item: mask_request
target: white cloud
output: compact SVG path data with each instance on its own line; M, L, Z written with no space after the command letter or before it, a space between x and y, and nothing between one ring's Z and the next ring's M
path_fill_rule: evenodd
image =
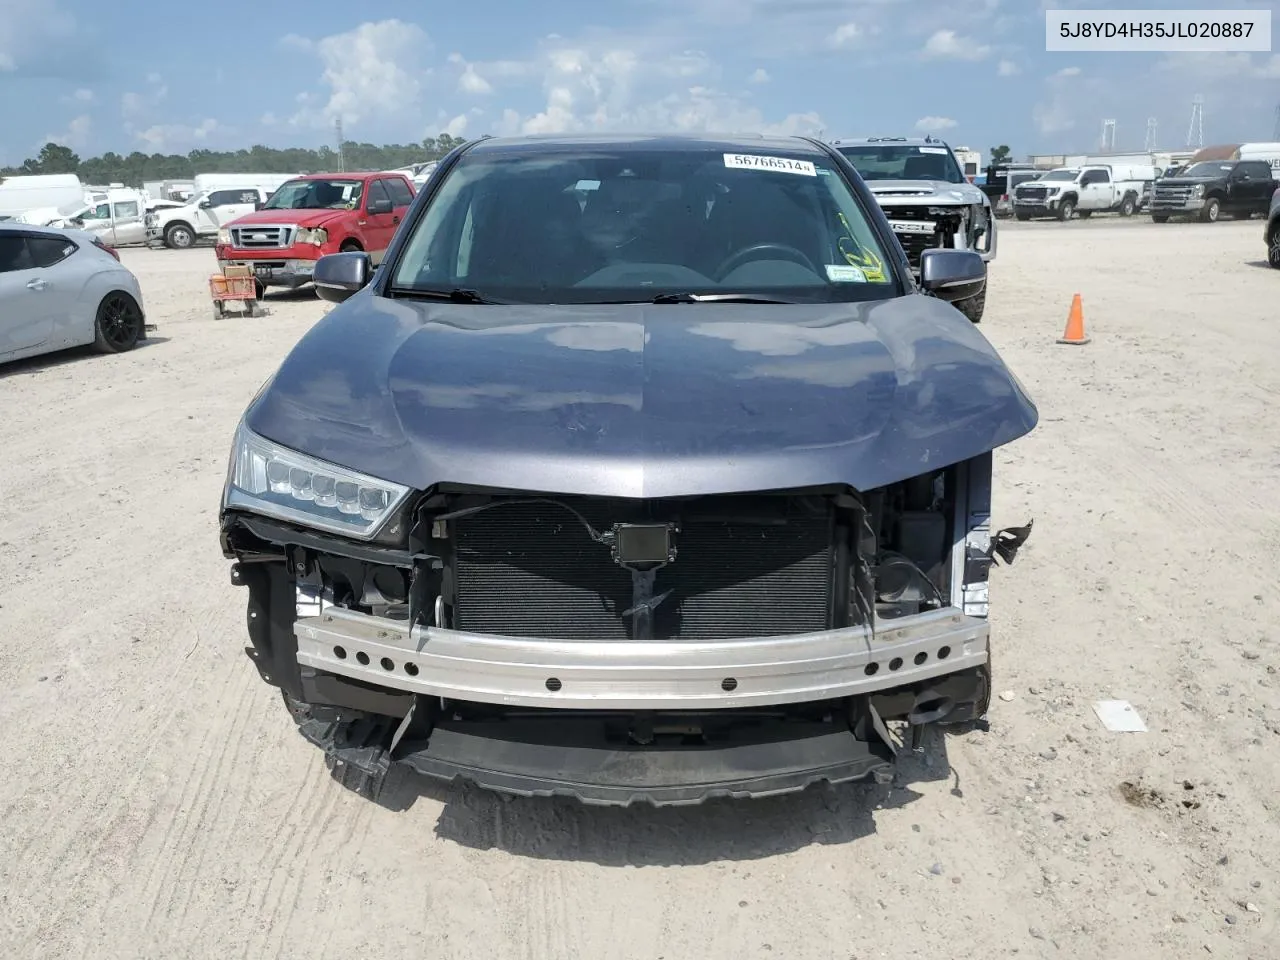
M990 47L983 45L972 39L960 36L950 29L941 29L933 33L926 42L921 52L925 58L936 59L951 59L973 61L982 60L991 52Z
M266 127L273 127L279 124L279 119L275 113L268 111L261 116L259 120L259 125Z
M291 34L280 41L288 46L308 50L324 64L321 81L330 91L322 106L314 106L310 97L292 120L294 124L308 126L330 126L338 117L347 123L355 123L370 116L404 118L420 111L420 97L428 70L424 59L430 48L429 38L419 26L396 19L362 23L351 30L312 41Z
M168 89L160 75L153 73L148 75L149 89L143 92L125 92L121 98L121 112L126 121L145 121L148 114L154 113L167 96Z
M12 73L28 66L36 66L77 34L77 22L73 16L61 9L56 0L45 0L41 3L12 0L0 0L0 72Z
M44 143L51 142L73 148L82 148L87 142L92 126L91 116L85 114L73 118L64 132L56 134L46 134L39 143L42 147Z
M458 80L458 88L459 92L475 95L486 95L493 92L493 85L477 72L473 64L467 64Z
M828 45L833 47L840 48L851 46L861 38L863 31L859 24L852 22L846 22L835 29L828 40Z
M136 137L153 152L172 152L189 150L192 146L205 142L210 134L222 128L216 119L207 118L195 126L180 124L161 124L153 125L137 133Z
M590 130L663 129L687 131L815 133L823 127L821 118L811 113L797 113L773 123L747 100L718 89L719 69L704 52L693 50L667 54L661 37L647 40L596 38L576 43L548 38L537 58L523 72L528 79L541 74L545 100L543 108L523 117L508 107L496 127L496 133L559 133Z
M463 137L468 127L469 117L465 114L461 114L452 118L443 128L442 132L453 137Z
M1021 72L1018 64L1013 61L1007 59L1003 59L999 61L997 72L999 76L1013 76Z
M748 78L749 83L758 85L770 82L771 77L765 69L758 68L752 72Z
M1036 103L1032 110L1032 119L1038 131L1043 135L1063 133L1076 127L1076 111L1079 106L1077 98L1073 95L1074 79L1080 75L1080 67L1068 66L1058 70L1044 79L1050 90L1048 97Z
M936 133L951 129L957 126L957 122L951 118L940 116L925 116L916 121L915 125L915 129L921 132L930 133Z
M71 98L78 102L89 103L93 102L95 98L94 92L90 89L85 88L81 88L74 91Z

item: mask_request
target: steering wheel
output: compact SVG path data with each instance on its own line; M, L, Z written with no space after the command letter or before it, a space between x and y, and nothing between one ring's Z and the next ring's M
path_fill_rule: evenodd
M788 245L770 242L763 242L740 249L723 261L713 274L714 279L718 282L743 263L766 258L760 255L767 251L782 255L781 258L807 267L817 274L821 273L811 259L798 248Z

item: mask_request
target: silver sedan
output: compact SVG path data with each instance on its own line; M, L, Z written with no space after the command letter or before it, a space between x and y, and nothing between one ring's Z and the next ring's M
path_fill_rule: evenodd
M137 277L120 262L118 254L91 233L78 230L38 226L0 221L0 363L93 343L101 353L116 353L130 350L147 335L142 294Z

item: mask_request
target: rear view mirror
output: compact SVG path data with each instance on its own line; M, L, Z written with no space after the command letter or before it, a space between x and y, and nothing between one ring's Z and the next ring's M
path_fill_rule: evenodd
M313 279L318 295L327 302L342 303L368 285L372 272L372 265L368 253L360 251L331 254L318 259L314 268Z
M926 292L943 300L954 301L965 299L981 293L986 283L987 276L986 265L978 253L967 250L933 248L922 251L920 262L920 286Z

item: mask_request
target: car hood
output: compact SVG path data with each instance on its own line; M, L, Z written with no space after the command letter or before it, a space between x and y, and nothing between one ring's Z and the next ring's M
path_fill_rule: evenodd
M228 222L223 226L235 226L259 224L283 224L310 227L322 227L349 214L349 210L309 209L265 209L248 213Z
M989 199L985 193L975 185L968 183L955 184L942 181L910 180L877 180L867 182L867 186L881 205L904 204L917 204L922 201L933 204L981 204Z
M1156 181L1156 186L1172 186L1176 187L1200 185L1217 180L1225 179L1223 176L1209 177L1187 177L1167 178Z
M301 339L245 415L248 428L286 447L420 490L442 482L543 492L651 498L775 489L835 483L866 490L982 454L1028 433L1037 424L1037 409L985 337L949 303L919 294L876 303L825 305L731 305L723 304L546 306L462 305L384 299L367 290L331 312Z

